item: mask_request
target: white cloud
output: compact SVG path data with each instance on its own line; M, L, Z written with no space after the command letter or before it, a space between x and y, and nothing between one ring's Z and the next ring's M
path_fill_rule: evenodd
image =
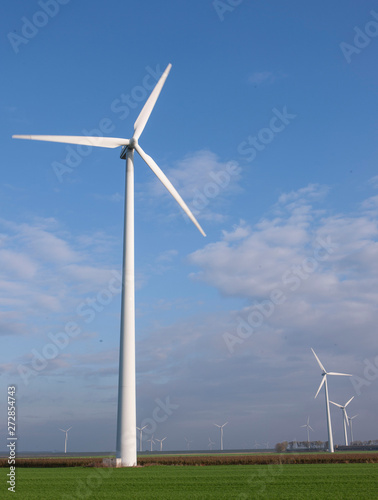
M2 271L0 282L0 305L17 318L17 330L1 323L1 332L10 334L23 329L23 333L33 334L34 330L24 325L28 324L39 325L42 318L51 313L66 314L74 313L77 305L88 294L95 295L111 283L119 288L117 281L118 273L102 263L105 253L108 257L114 243L112 238L102 233L94 233L76 237L62 230L55 219L39 219L29 223L18 224L11 221L0 220L0 224L3 230L0 249L0 264ZM43 335L43 326L39 331Z
M0 267L3 271L4 274L10 275L28 280L32 279L35 275L37 271L37 264L28 256L24 254L17 252L2 249L0 252Z
M275 81L280 80L287 77L287 75L281 72L275 73L268 71L255 71L255 72L251 74L248 78L248 83L255 85L255 86L263 84L273 84Z
M238 184L241 178L241 169L237 166L236 162L224 162L220 161L217 155L207 150L198 151L177 162L175 168L165 168L164 172L178 191L195 216L201 219L218 223L226 220L226 215L219 212L228 196L238 193L241 189ZM153 195L158 196L165 195L167 199L171 200L171 196L167 192L163 185L158 180L154 180L149 187Z
M178 251L173 249L171 250L167 250L161 253L156 259L157 262L171 262L177 257L178 253Z
M270 299L274 290L280 290L285 299L282 306L274 306L274 314L264 320L261 331L267 328L271 329L271 333L283 331L290 335L301 331L303 338L297 345L309 343L309 335L316 342L333 339L345 348L352 345L355 350L362 348L365 354L369 354L368 345L371 340L378 317L376 306L378 299L377 281L378 277L378 226L374 216L364 213L330 216L316 208L315 202L323 198L326 189L309 186L298 191L280 196L281 216L277 217L277 206L273 207L272 213L247 230L243 224L230 233L224 231L222 240L208 245L190 255L190 262L201 269L192 277L214 287L223 295L238 297L248 301L250 306L237 314L246 319L250 310ZM298 224L298 207L307 207L302 213ZM235 320L234 332L238 326ZM358 331L358 336L350 337Z
M21 224L18 228L19 236L32 251L35 257L48 261L56 263L62 263L75 262L81 260L79 253L72 249L67 241L66 241L60 236L42 228L37 226L32 226L28 224Z
M261 71L259 72L255 72L249 76L248 81L249 83L258 85L265 82L270 83L274 82L274 76L271 72L265 71Z
M373 177L369 180L369 182L373 187L373 188L377 189L378 187L378 175Z
M238 240L243 239L249 235L250 233L250 228L246 226L244 221L240 221L240 224L234 226L233 230L229 232L225 230L222 230L223 240L225 241L229 241L229 242Z

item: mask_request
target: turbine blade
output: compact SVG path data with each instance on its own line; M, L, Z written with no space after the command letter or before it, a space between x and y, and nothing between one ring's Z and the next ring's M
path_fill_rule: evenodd
M310 425L309 428L310 429L313 431L314 431L312 427Z
M346 422L349 427L349 425L348 416L346 410L344 406L343 411L344 415L344 419Z
M311 348L312 351L319 365L324 372L326 372L325 368L324 367L320 361L314 350Z
M320 391L325 381L326 377L326 376L327 375L323 376L321 383L316 394L314 399L316 398Z
M133 138L138 139L142 133L158 98L163 86L172 66L173 65L169 64L168 65L143 107L137 119L134 124L134 133Z
M160 168L150 156L144 152L142 148L136 143L135 148L139 154L159 179L173 197L188 216L199 230L203 236L207 236L199 224L190 210L177 191L163 172Z
M331 403L340 408L343 408L343 406L332 401L328 401Z
M353 376L350 374L341 373L333 372L329 372L326 374L330 375L345 376Z
M44 141L53 142L73 144L93 146L99 147L114 148L121 146L127 145L131 142L127 139L120 138L100 137L78 136L43 135L13 135L12 138L19 139L23 139Z
M345 408L354 398L354 396L351 398L350 399L345 405Z

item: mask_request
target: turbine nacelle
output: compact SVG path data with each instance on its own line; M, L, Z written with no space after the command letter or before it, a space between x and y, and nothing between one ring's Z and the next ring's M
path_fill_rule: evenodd
M126 158L127 151L128 147L128 145L124 145L126 146L123 146L120 154L120 159L121 159L125 160Z

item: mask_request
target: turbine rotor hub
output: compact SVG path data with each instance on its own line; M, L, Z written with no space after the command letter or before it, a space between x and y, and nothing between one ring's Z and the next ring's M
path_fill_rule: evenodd
M129 144L122 147L122 148L120 156L121 159L126 159L127 150L130 149L135 149L135 147L138 143L138 140L134 137L129 140Z
M131 138L128 146L130 149L134 149L137 144L138 144L138 140L137 139L133 137L134 138Z

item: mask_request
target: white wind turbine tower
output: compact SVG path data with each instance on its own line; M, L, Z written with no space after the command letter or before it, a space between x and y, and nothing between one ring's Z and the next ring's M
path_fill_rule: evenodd
M65 433L65 454L67 453L67 449L68 435L68 431L73 427L71 426L70 428L66 430L60 429L58 429Z
M314 431L312 427L311 427L309 423L310 418L308 415L307 422L306 424L301 426L302 428L305 427L307 428L307 440L308 444L310 442L309 435L309 430Z
M324 383L325 391L326 413L327 418L328 440L329 448L329 452L334 453L333 439L330 414L329 403L328 389L327 380L327 375L353 376L349 374L338 373L334 372L327 372L313 349L311 349L319 365L322 370L322 380L315 397L316 398L320 391Z
M152 453L153 449L153 444L156 444L153 438L153 434L151 438L146 441L151 443L151 447L150 450Z
M353 444L353 435L352 424L352 420L358 416L358 414L357 414L352 417L348 417L349 424L351 437L351 442L349 443Z
M140 451L142 451L142 431L148 426L146 425L141 428L137 427L136 426L137 431L138 429L140 434L139 438L141 439L139 439L140 443Z
M162 445L163 441L168 437L164 437L163 439L154 438L156 439L156 441L160 442L160 451L162 451Z
M135 281L134 258L134 151L135 149L184 211L205 237L205 233L184 201L164 173L150 156L144 152L138 142L157 100L171 68L171 64L169 64L147 100L134 124L134 132L131 139L103 137L72 136L30 135L13 135L13 138L46 141L64 143L111 148L122 146L120 157L126 160L125 215L123 249L123 281L121 305L121 315L118 398L116 462L118 466L135 466L137 462L136 437L136 404L135 363Z
M347 426L349 426L348 416L346 410L346 408L350 402L354 399L354 395L345 405L341 405L336 403L332 401L329 402L338 407L342 410L343 418L343 425L345 442L345 446L349 446L348 445Z
M227 422L222 425L219 425L214 423L213 425L218 426L216 427L220 428L220 450L223 450L223 427L229 423Z
M208 447L211 451L213 449L213 445L215 444L211 439L209 436L209 440Z

